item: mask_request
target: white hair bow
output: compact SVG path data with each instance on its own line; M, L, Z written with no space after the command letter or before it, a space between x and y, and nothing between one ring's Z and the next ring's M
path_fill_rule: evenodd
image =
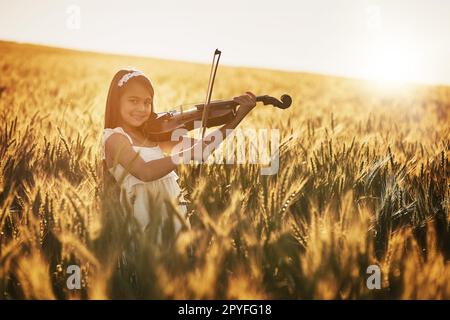
M137 70L126 74L119 80L118 85L120 87L122 87L128 80L132 78L140 75L144 75L144 73L140 71Z

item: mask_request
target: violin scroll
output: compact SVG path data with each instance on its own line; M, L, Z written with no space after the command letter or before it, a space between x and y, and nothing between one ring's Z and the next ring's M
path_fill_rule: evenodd
M292 98L288 94L284 94L280 97L280 101L274 97L267 95L257 97L257 101L261 102L265 105L272 105L275 107L282 109L286 109L290 107L292 103Z

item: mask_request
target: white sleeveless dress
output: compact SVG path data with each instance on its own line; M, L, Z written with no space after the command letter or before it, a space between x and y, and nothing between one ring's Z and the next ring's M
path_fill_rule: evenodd
M137 178L129 173L125 173L125 169L122 165L118 164L108 170L118 182L123 179L121 185L121 196L120 200L122 204L122 193L125 192L134 214L140 225L143 230L146 228L150 221L150 206L148 194L149 193L158 199L161 211L162 219L168 218L167 209L163 199L174 200L178 203L179 211L184 218L187 212L185 201L177 181L180 177L173 171L166 175L156 180L145 182ZM113 129L109 128L104 129L102 143L102 159L105 159L105 141L114 133L119 133L125 135L133 146L133 148L145 162L162 158L165 156L159 146L155 147L150 147L134 146L131 138L120 126ZM174 223L176 233L180 230L182 225L179 220L175 218Z

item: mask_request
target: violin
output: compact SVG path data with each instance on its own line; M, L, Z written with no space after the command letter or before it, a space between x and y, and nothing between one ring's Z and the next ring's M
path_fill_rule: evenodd
M150 139L158 142L171 140L172 132L178 129L185 129L189 131L195 129L194 123L201 120L202 124L202 139L204 136L206 128L222 125L227 123L232 120L235 116L238 103L232 100L221 100L211 101L212 91L217 69L221 54L220 50L216 49L213 58L205 103L194 105L194 108L184 111L171 111L159 113L152 113L152 117L147 123L147 128L145 132ZM265 105L271 105L278 108L283 109L289 108L293 100L289 95L285 94L280 97L280 100L268 95L256 96L256 102L261 102Z
M153 115L153 119L148 122L148 128L145 132L152 141L167 141L171 139L172 132L177 129L185 129L189 131L195 129L194 122L202 120L205 109L205 104L195 104L194 108L186 110L161 112ZM208 128L225 124L232 120L235 116L238 103L232 100L216 100L211 102L206 106L208 107L206 121L203 125ZM280 97L280 100L268 95L257 96L255 101L261 102L265 105L270 105L282 109L290 108L293 99L289 95L285 94Z

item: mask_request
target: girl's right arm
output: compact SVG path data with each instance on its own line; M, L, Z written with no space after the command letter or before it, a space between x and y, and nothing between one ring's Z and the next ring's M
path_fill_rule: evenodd
M153 160L145 162L133 148L129 140L123 135L119 133L114 133L105 141L105 151L107 164L108 168L113 166L108 164L120 164L130 173L137 178L145 182L156 180L166 175L175 169L178 164L174 163L171 156L164 157L160 159ZM175 156L187 160L191 160L195 159L191 156L196 154L189 149L185 149Z

